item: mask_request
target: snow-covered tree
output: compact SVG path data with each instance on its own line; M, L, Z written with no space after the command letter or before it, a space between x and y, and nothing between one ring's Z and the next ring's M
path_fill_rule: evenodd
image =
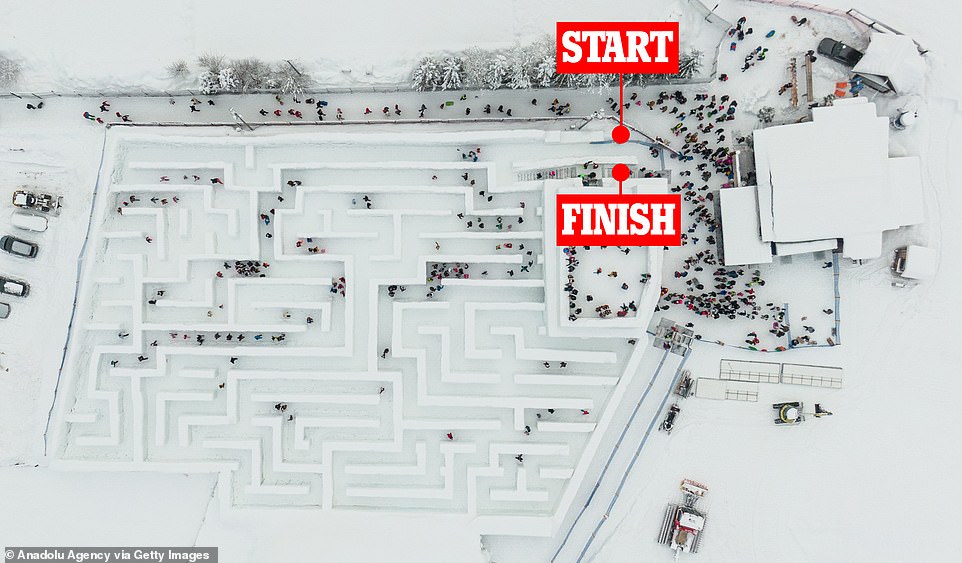
M440 89L444 90L461 89L463 82L463 59L460 57L453 56L445 58L441 64L440 77Z
M490 89L496 89L502 87L505 83L510 71L511 67L509 60L504 54L498 53L491 56L488 61L483 73L481 86Z
M477 47L471 47L463 52L461 55L463 71L463 83L465 88L481 88L483 84L483 79L488 60L490 53L483 50Z
M532 65L532 50L531 46L524 47L518 46L512 50L509 62L510 67L507 79L507 86L513 89L527 89L531 87L532 83L531 79Z
M703 53L696 49L691 49L679 57L679 71L677 74L678 77L684 79L690 79L701 71Z
M272 80L265 81L266 88L277 89L280 93L297 97L301 95L307 87L313 83L312 77L306 72L299 71L293 63L286 61L276 63L273 73Z
M19 62L5 56L0 55L0 86L5 87L15 84L19 78L22 68Z
M270 65L256 58L235 59L231 63L238 87L239 91L246 92L252 90L267 88L267 82L272 73Z
M774 119L775 113L775 108L768 106L759 109L757 113L759 120L763 123L772 123Z
M419 62L412 75L412 85L415 90L419 92L437 89L440 82L441 72L441 64L436 59L429 57L425 57Z
M556 56L555 43L553 37L546 35L539 40L531 44L530 48L531 54L531 67L530 74L533 85L540 87L549 87L556 80Z
M624 80L624 84L626 87L630 86L634 86L643 87L647 85L651 82L652 75L644 74L625 74L623 78Z
M577 77L577 87L593 89L600 91L613 85L617 85L618 79L618 75L614 74L578 74Z
M533 75L532 80L534 85L542 88L549 87L555 79L556 75L556 61L554 53L550 54L544 54L533 64Z
M218 93L220 90L220 83L218 77L218 75L208 70L204 70L200 75L200 92L205 95L210 95Z
M223 91L235 91L238 87L238 82L235 74L233 68L229 67L225 67L219 72L217 77L220 88Z
M583 75L565 73L565 74L555 74L554 84L560 88L575 88L579 87L579 78Z

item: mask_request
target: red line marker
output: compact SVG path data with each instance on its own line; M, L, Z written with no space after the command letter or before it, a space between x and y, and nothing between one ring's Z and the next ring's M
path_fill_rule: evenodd
M618 144L625 144L630 138L631 132L624 124L623 117L624 119L624 89L623 74L619 73L619 125L614 127L611 134L612 140Z
M624 90L623 73L619 73L619 114L619 125L623 125L624 105L623 98Z

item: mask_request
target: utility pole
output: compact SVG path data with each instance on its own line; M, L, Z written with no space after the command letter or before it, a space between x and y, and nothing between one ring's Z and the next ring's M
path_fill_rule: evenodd
M230 113L235 122L238 122L242 124L247 127L250 131L254 131L253 127L245 121L241 115L235 111L233 107L229 108Z
M290 60L285 60L290 66L298 76L302 76L302 73L294 66Z

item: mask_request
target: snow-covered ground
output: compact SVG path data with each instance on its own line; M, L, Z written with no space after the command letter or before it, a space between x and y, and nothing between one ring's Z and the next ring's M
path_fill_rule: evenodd
M918 540L933 535L932 513L946 506L939 529L952 530L960 526L958 490L944 487L962 473L953 403L961 391L953 349L960 335L954 303L962 266L959 252L962 183L951 167L962 152L959 79L946 65L962 46L952 26L952 3L934 0L913 3L825 0L838 8L856 6L913 36L932 50L921 122L912 130L892 135L892 154L919 154L923 161L928 223L886 238L886 249L913 241L940 249L939 274L933 281L899 290L890 286L886 259L841 268L843 347L763 355L699 342L685 364L696 376L716 377L720 358L836 365L846 368L843 389L833 391L781 385L761 386L758 403L688 399L672 435L651 435L613 510L587 555L593 561L669 560L670 553L653 541L664 506L686 475L708 484L710 517L700 558L709 561L861 561L952 560L948 542ZM489 8L344 6L344 13L311 13L305 6L240 8L213 3L184 3L151 10L152 24L124 27L113 22L143 19L119 3L3 6L2 14L10 24L0 46L30 62L26 77L34 88L167 84L161 69L170 59L215 50L238 56L251 55L252 38L233 25L258 14L267 28L255 46L263 59L299 57L323 35L329 59L317 63L331 72L317 76L335 86L348 63L354 76L372 71L375 82L392 81L419 54L474 45L501 46L539 36L560 19L659 19L663 3L532 4L515 1ZM476 561L480 543L460 519L390 515L254 511L222 515L209 478L152 474L91 474L18 467L0 471L0 544L138 543L219 545L232 562L311 558L321 551L334 560ZM34 293L29 300L12 300L14 314L0 325L0 363L11 370L0 375L0 460L7 465L45 463L42 437L70 316L75 270L103 144L102 129L78 117L85 110L97 113L100 100L49 99L42 113L28 111L18 99L0 103L0 177L8 188L31 183L64 193L66 209L37 240L43 246L39 260L31 264L4 256L1 271L30 280ZM739 99L742 111L773 104L782 119L796 116L774 92L785 81L784 58L814 47L820 34L852 34L848 23L803 11L744 2L722 2L717 12L732 22L746 14L756 34L734 53L722 50L720 70L733 78L710 89ZM224 101L191 117L186 104L124 99L113 104L139 120L228 120L226 107L233 102L247 118L275 105L268 96ZM800 260L773 274L773 287L819 308L832 285L817 261L806 272ZM583 502L622 426L651 378L660 355L647 354L573 505ZM484 541L495 562L546 561L560 543L560 536L549 539L490 537ZM440 33L411 35L387 58L372 40L369 52L354 58L344 46L364 21L379 31L425 27ZM795 399L826 404L836 415L794 428L773 428L768 402ZM439 118L438 103L454 95L333 97L330 103L359 118L364 108L397 103L412 112L423 98ZM667 367L642 407L623 449L633 453L667 388ZM528 94L482 93L457 106L508 103L521 115L544 114L544 106L530 107ZM758 43L769 28L780 34L767 60L742 75L739 69L746 45ZM610 93L562 93L579 115L603 106ZM632 108L626 117L647 131L670 139L670 121L648 119L645 108ZM589 513L559 561L574 561L599 513ZM826 95L840 76L837 65L817 62L816 94ZM618 457L596 502L607 503L627 460ZM698 325L705 334L744 335L744 326ZM789 15L808 16L812 27L794 28ZM806 279L806 291L791 295L795 277ZM898 107L879 98L880 113ZM669 310L665 315L683 323L686 319Z
M420 57L463 51L470 47L501 49L527 44L554 33L555 22L584 20L615 21L638 17L638 4L629 0L593 0L575 3L516 0L494 0L472 5L454 5L421 0L402 4L380 0L332 5L316 5L297 0L279 0L269 4L239 3L229 0L176 0L144 12L144 7L120 0L102 0L81 4L68 0L12 5L3 8L4 25L0 31L0 53L23 61L24 75L17 91L50 91L197 88L196 57L209 53L234 58L256 57L269 62L292 61L313 77L319 87L407 85L416 62ZM646 5L642 12L647 21L681 21L686 44L707 52L718 42L718 30L688 5L691 0L670 0ZM170 79L166 67L176 60L185 60L194 68L190 79ZM77 37L68 47L51 36L53 23L64 37Z

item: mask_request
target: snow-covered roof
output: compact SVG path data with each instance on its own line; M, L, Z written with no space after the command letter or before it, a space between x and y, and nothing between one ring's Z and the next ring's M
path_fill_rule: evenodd
M904 269L901 274L903 277L924 280L931 279L935 275L937 267L937 254L935 250L925 247L914 245L909 245L907 249Z
M875 106L864 97L837 100L833 106L814 108L812 122L772 127L755 131L754 144L758 189L759 224L762 240L778 243L811 241L844 238L843 254L853 258L877 258L881 250L881 231L922 222L921 174L917 157L888 158L888 119L877 116Z
M761 240L759 229L759 217L756 186L746 186L735 188L723 188L719 192L722 222L722 230L721 237L723 245L724 264L729 266L768 263L772 263L772 250L770 244Z
M872 74L887 77L892 83L897 93L904 94L917 92L923 83L926 70L926 65L913 40L909 36L884 33L874 33L862 59L853 67L853 72Z

